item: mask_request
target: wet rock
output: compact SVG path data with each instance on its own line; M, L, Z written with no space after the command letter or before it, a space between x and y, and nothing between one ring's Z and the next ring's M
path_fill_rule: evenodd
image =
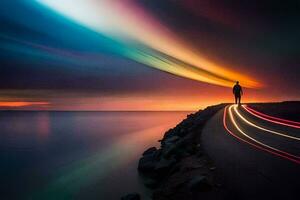
M157 152L157 148L155 147L152 147L148 148L145 152L144 150L143 156L154 153L156 150Z
M121 196L121 200L141 200L141 198L139 194L137 193L130 193L132 194L128 194L122 197Z

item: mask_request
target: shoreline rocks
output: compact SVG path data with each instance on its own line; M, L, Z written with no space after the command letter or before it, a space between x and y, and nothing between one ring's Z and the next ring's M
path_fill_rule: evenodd
M200 138L202 129L207 121L218 111L227 104L220 104L215 106L210 106L203 110L190 115L175 127L168 130L160 141L161 145L159 149L155 147L148 148L142 155L139 161L138 170L142 177L144 177L144 184L153 190L152 200L160 200L195 199L199 193L208 192L216 189L214 181L214 175L215 167L211 162L201 147Z

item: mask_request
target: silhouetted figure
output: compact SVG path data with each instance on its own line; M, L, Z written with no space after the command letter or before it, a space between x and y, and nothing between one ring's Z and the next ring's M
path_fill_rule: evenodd
M239 85L239 81L237 81L233 88L233 93L235 96L235 104L241 104L241 96L243 95L243 91L241 86Z

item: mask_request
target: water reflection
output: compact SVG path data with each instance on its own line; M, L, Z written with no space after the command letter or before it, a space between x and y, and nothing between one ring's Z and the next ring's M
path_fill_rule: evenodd
M181 112L76 112L62 112L6 113L0 112L0 125L4 127L1 137L0 147L7 150L0 152L0 160L7 166L0 170L2 180L0 180L2 186L0 193L11 199L18 199L26 197L30 199L98 199L117 199L123 194L129 191L135 191L144 192L144 188L140 185L136 169L139 156L144 149L149 146L158 145L157 141L167 129L177 124L187 113ZM11 146L30 147L30 151L18 151L14 148L5 148L9 139L14 134L14 139L10 141Z
M49 113L47 112L40 112L37 114L36 125L36 129L37 137L41 144L42 143L46 141L50 133L50 122Z

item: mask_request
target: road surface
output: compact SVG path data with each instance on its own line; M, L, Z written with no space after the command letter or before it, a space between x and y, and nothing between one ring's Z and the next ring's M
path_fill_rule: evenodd
M228 192L228 199L300 199L300 123L272 117L254 110L251 107L245 106L230 105L217 113L204 127L201 140L205 150L216 164L218 177L221 177L221 181Z

